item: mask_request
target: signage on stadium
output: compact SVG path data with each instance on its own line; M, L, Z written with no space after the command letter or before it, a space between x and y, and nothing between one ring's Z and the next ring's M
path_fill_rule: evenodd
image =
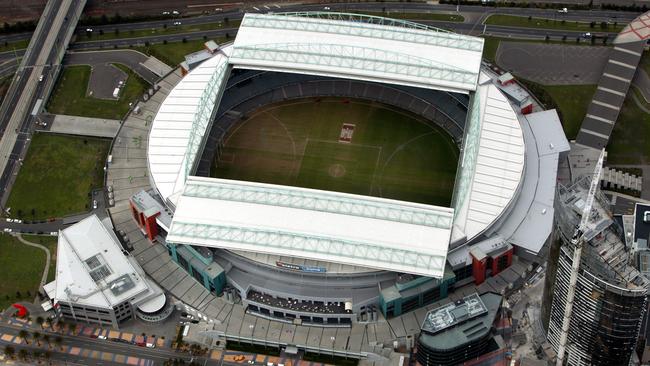
M326 272L326 268L322 267L310 266L299 265L295 264L287 263L279 261L276 261L276 265L281 268L286 269L297 271L305 272L309 272L322 273Z

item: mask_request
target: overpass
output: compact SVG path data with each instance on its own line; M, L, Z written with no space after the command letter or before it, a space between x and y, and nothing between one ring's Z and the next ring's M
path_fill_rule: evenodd
M43 106L39 100L46 100L52 90L61 67L61 62L82 11L87 0L49 0L45 8L35 31L0 109L0 130L2 134L0 145L0 205L5 206L15 176L29 144L31 133L33 129L34 112L38 113Z

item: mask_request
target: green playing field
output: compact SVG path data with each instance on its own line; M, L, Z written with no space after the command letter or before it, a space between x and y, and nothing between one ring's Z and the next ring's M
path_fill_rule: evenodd
M220 157L214 162L211 175L215 177L295 186L382 197L428 204L449 206L451 200L458 158L458 150L448 134L441 129L411 115L379 104L361 101L338 99L307 99L265 107L234 127L226 138ZM349 125L346 132L343 124Z

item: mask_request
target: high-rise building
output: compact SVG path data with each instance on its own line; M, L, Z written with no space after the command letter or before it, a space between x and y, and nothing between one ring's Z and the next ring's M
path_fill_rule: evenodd
M630 262L633 257L623 240L621 227L613 220L607 199L597 190L587 226L584 231L584 241L568 331L564 361L567 365L627 365L635 349L648 298L648 281ZM556 353L560 347L560 339L572 268L574 246L571 241L582 214L589 190L590 177L586 177L569 187L560 186L557 192L556 217L559 252L553 289L547 293L552 295L552 303L550 308L547 339ZM555 261L552 255L550 261Z

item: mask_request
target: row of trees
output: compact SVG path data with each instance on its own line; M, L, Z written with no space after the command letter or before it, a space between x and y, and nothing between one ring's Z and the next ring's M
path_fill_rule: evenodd
M22 361L26 361L31 360L39 361L42 359L48 363L52 356L52 354L50 351L42 351L38 350L30 351L26 349L21 349L16 352L16 349L12 346L6 346L4 349L4 353L7 358L13 359L17 358Z

